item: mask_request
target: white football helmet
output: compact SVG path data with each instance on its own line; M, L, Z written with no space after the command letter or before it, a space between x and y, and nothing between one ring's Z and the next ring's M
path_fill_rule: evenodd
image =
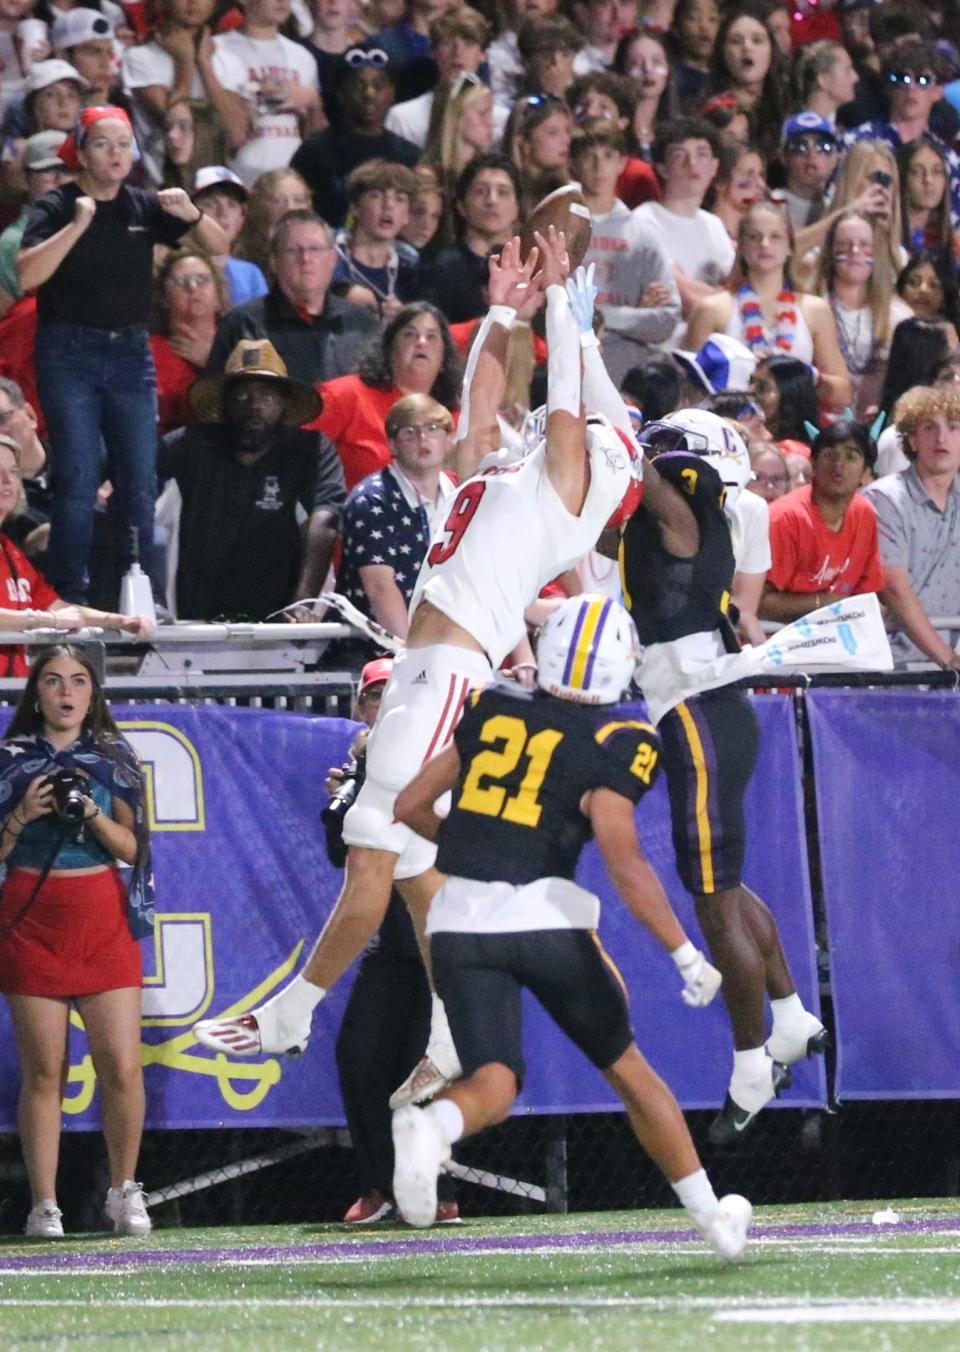
M727 503L731 505L753 477L749 454L741 436L727 420L707 410L688 408L671 413L658 422L647 425L640 434L641 443L650 447L654 455L670 451L686 451L700 456L717 471L727 491Z
M612 704L619 700L629 683L640 657L640 644L633 620L619 602L599 594L583 594L564 601L541 626L536 636L537 683L546 692L570 700L593 705Z

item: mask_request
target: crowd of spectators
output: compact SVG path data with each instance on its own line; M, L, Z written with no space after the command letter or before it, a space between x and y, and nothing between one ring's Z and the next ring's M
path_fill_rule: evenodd
M960 616L960 235L960 0L474 0L88 0L82 5L5 0L0 5L0 419L4 532L23 552L6 585L12 610L57 605L65 628L92 604L113 615L120 574L137 552L173 618L263 618L334 585L374 618L402 636L408 599L434 516L455 485L443 467L457 420L461 370L487 299L488 262L547 191L576 180L592 218L598 330L609 371L646 420L695 402L739 423L750 443L756 497L769 506L772 566L759 593L759 617L782 622L855 590L878 591L888 610L897 658L958 666L958 629L931 627L930 617ZM545 348L540 314L514 326L500 433L506 445L523 440L525 416L543 400ZM360 663L375 651L359 644L346 655ZM596 559L580 572L595 587Z

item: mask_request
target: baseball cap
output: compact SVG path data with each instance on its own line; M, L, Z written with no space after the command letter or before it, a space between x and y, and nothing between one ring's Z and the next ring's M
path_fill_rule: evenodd
M387 657L371 660L362 669L358 689L358 697L363 695L369 687L385 682L391 677L394 659Z
M716 333L695 353L676 349L671 353L680 363L689 377L710 395L728 389L738 390L747 388L756 367L757 359L747 346L729 334Z
M798 113L788 119L784 127L783 140L785 144L795 137L807 134L827 136L838 142L838 136L836 128L829 120L813 111L807 110Z
M87 81L69 62L56 58L35 63L31 69L24 86L25 97L33 94L61 81L73 81L82 91L90 88Z
M249 193L239 176L223 165L212 165L199 168L195 175L192 195L194 199L203 193L216 189L231 192L241 201L247 201Z
M27 171L57 170L65 170L66 166L58 154L59 147L67 140L67 132L53 130L47 130L32 135L26 142L22 157L23 166Z
M113 26L104 14L92 9L80 7L72 9L56 18L52 26L51 41L54 48L58 50L66 50L90 41L113 37Z

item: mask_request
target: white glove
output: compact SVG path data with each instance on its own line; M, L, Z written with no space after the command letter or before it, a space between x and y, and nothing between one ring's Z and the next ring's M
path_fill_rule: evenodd
M577 322L580 332L584 334L593 333L594 311L598 289L594 283L595 264L591 263L587 268L580 266L571 274L566 283L566 289L572 312Z
M693 1008L702 1008L708 1006L721 986L722 974L709 963L701 950L693 949L693 957L688 957L686 952L678 950L674 957L679 972L684 982L684 986L680 993L684 1003ZM687 960L679 962L677 954L681 954Z

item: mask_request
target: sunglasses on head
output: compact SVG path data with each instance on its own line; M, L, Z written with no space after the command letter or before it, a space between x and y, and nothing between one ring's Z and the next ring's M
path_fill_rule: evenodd
M343 57L345 64L352 68L382 68L388 66L390 58L382 48L353 48L346 52Z
M887 75L888 82L896 86L909 87L915 85L922 88L926 88L937 84L938 80L936 75L930 72L918 73L907 71L894 71Z

